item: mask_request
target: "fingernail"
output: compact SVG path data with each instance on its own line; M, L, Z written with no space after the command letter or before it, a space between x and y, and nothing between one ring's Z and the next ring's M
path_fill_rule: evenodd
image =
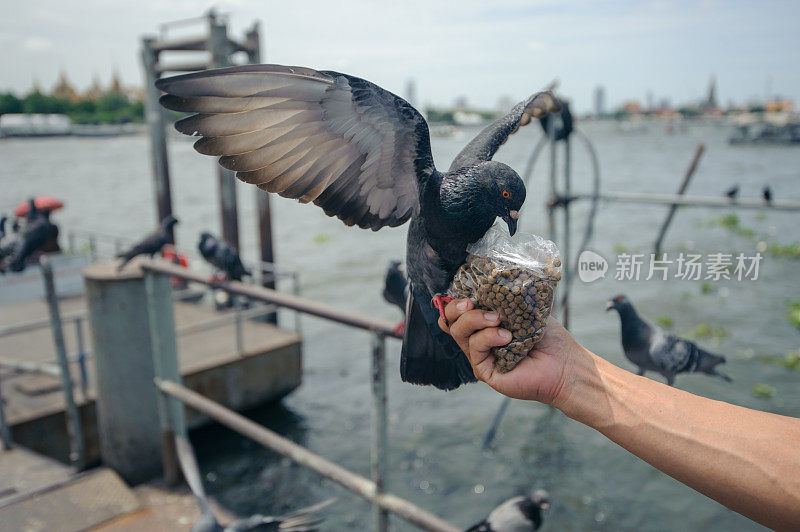
M456 308L461 311L462 311L466 310L468 306L469 300L465 299L461 300L457 303Z
M512 334L508 331L504 329L498 329L498 334L502 340L510 340L512 336Z
M486 312L484 315L484 319L489 322L495 322L498 318L498 314L495 312Z

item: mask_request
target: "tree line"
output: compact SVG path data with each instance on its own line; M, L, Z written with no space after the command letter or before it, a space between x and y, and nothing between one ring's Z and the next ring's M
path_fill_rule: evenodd
M44 94L36 89L21 98L10 92L0 92L0 115L8 113L45 114L64 114L70 117L74 123L83 124L143 122L144 118L143 104L141 100L133 99L120 92L108 92L96 98L83 98L72 100Z

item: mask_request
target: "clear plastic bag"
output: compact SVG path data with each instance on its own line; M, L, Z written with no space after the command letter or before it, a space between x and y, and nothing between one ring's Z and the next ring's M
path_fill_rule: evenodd
M555 289L561 278L561 263L557 246L552 242L532 234L519 234L512 238L499 224L492 227L483 238L469 247L467 260L457 271L447 293L454 298L469 298L476 308L498 312L502 326L513 334L510 344L493 349L496 368L502 372L510 371L524 358L543 334L546 323L551 311Z

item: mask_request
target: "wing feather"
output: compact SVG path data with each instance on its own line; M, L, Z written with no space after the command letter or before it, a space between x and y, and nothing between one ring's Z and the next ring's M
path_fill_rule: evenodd
M194 144L197 152L220 157L219 165L237 172L237 177L264 190L320 206L328 215L338 217L348 224L376 230L382 227L400 225L419 210L419 188L434 170L427 125L421 115L402 99L367 81L336 72L275 65L249 65L205 71L161 80L156 85L167 93L160 99L163 106L177 111L196 113L177 122L175 126L180 132L203 137Z

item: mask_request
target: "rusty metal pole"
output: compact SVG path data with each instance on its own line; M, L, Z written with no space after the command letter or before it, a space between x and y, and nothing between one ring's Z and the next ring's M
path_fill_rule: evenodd
M239 250L239 237L237 207L235 184L236 184L235 172L223 168L215 163L218 175L218 188L219 192L222 239ZM212 12L208 14L209 32L207 43L208 51L211 55L211 62L210 66L214 68L231 66L230 56L233 50L227 35L227 24L223 21L219 21L216 13Z
M698 144L694 157L687 170L683 180L678 190L677 195L683 195L689 184L695 172L706 145L702 142ZM654 255L659 256L661 251L661 247L664 237L678 207L678 204L672 204L659 232L658 236L654 245Z
M145 116L149 131L154 187L157 210L157 223L172 214L171 186L169 174L164 112L158 102L160 92L155 86L155 81L161 76L156 67L158 62L159 52L153 49L154 37L145 37L142 41L142 49L141 53L145 82ZM170 236L175 243L174 234L170 228Z
M385 350L386 344L385 337L378 333L374 333L372 343L372 377L373 425L371 461L372 479L375 484L377 497L385 492L386 484L387 458L387 401L385 368L386 364ZM389 513L379 505L375 504L373 518L373 530L377 532L387 532L389 524Z

